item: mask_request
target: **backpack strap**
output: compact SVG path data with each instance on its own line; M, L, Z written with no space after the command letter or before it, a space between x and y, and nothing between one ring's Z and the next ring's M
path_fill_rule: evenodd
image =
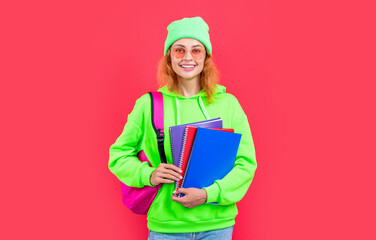
M161 161L161 163L167 163L166 158L164 147L164 133L163 126L164 118L163 97L161 92L149 92L149 94L151 98L151 115L152 125L156 133L158 146L159 153Z

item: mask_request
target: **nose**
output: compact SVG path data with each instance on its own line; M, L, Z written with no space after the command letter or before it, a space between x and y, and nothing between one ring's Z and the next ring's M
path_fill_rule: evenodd
M184 54L183 60L187 59L191 60L192 58L191 51L186 51L185 56Z

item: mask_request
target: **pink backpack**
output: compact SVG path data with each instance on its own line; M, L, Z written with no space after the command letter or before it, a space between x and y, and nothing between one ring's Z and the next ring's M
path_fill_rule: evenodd
M122 194L123 201L124 205L128 207L131 211L137 214L141 214L146 215L157 193L161 186L161 184L155 187L146 186L141 188L134 187L130 187L121 182ZM158 92L149 92L151 99L151 119L153 127L156 133L159 153L162 163L167 163L164 148L163 114L163 98L162 93ZM147 161L150 167L151 165L150 161L147 158L143 150L141 150L137 156L141 162Z

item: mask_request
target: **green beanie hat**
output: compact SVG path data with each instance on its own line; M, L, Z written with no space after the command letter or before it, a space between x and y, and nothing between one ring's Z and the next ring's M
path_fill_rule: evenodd
M165 56L170 46L177 40L183 38L192 38L197 40L201 42L206 48L209 53L212 54L212 47L208 31L209 31L209 27L205 21L200 17L193 17L191 18L184 18L180 20L175 21L169 24L167 28L168 34L165 43L164 54Z

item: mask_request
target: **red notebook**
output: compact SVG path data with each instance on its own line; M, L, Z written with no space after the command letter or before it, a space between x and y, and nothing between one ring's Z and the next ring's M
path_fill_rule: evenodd
M186 126L183 140L183 144L179 163L179 167L182 171L181 175L183 178L175 184L175 191L179 188L181 187L186 171L186 169L190 155L195 136L197 129L197 127L190 126ZM234 132L234 129L227 129L211 128L207 128L210 129L223 131L230 132ZM176 194L174 194L174 196L179 196Z

